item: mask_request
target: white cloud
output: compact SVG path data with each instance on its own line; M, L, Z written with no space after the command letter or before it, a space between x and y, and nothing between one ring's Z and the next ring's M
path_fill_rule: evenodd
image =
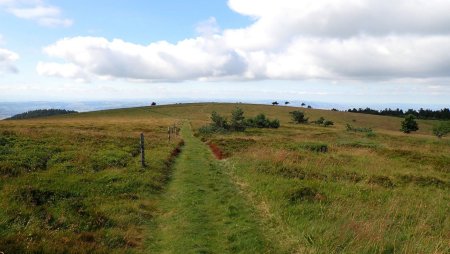
M144 45L130 43L117 39L110 41L104 38L94 37L65 38L44 49L49 56L65 60L66 64L48 63L40 63L40 74L80 79L91 78L125 79L153 81L211 80L222 79L286 79L290 80L303 79L352 79L356 80L381 79L450 77L450 16L447 12L450 8L450 0L350 0L344 1L326 0L228 0L230 8L240 14L253 17L255 21L250 26L239 29L220 30L215 19L211 18L197 26L199 37L180 41L174 44L162 41ZM72 71L66 71L69 65Z
M4 6L7 11L17 17L23 19L33 20L42 26L51 27L67 27L72 25L73 21L69 19L63 17L61 9L57 7L45 4L44 1L38 0L0 0L0 6Z
M76 37L63 39L44 49L49 56L61 58L78 67L83 71L78 74L84 73L102 78L121 78L133 80L172 81L199 79L211 79L221 77L227 77L240 76L245 65L242 58L234 51L226 48L220 37L189 39L173 44L163 41L144 46L126 42L117 39L110 41L104 38L92 37ZM55 67L55 72L41 70L41 74L48 75L65 76L58 71L65 68L60 64L55 63L49 64L41 62L40 66ZM83 78L77 76L73 78Z
M9 50L0 48L0 74L7 73L17 73L18 71L17 67L13 64L19 59L19 55Z
M74 79L80 82L87 82L89 81L89 77L85 74L81 68L74 64L69 64L49 63L39 62L36 68L37 71L39 75L48 76L55 76L65 78Z
M220 34L221 30L219 26L215 17L210 17L208 19L197 24L196 31L199 35L204 36L208 36Z

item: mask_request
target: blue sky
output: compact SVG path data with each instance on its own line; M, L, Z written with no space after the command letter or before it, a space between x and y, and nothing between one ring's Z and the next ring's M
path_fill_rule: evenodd
M168 99L185 98L211 101L216 100L257 100L264 99L317 101L343 103L406 103L450 105L450 18L446 11L450 8L450 3L438 0L394 0L333 1L329 0L258 0L136 1L88 1L0 0L0 101L57 101L143 99Z

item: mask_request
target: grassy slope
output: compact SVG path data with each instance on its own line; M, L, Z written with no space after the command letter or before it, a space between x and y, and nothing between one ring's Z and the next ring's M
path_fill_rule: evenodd
M276 118L276 110L281 110L282 127L277 130L250 129L243 133L210 136L205 138L219 145L229 157L228 161L235 180L239 183L251 202L259 209L262 220L281 245L292 252L335 253L445 253L449 251L450 214L450 143L448 138L440 140L424 132L407 136L395 130L400 124L400 119L389 117L379 117L338 112L306 111L313 120L321 116L336 121L338 126L327 128L311 125L296 125L289 123L286 118L287 108L260 107L261 112ZM374 128L376 136L368 136L364 133L345 132L344 127L345 122L356 126ZM324 154L311 151L303 147L317 143L329 146L329 152ZM421 127L431 123L425 121L420 123Z
M139 114L139 110L130 110L124 115L109 112L87 114L82 117L67 116L18 121L0 121L0 139L3 140L0 149L0 245L0 251L7 253L41 252L46 253L59 253L66 251L77 253L122 253L126 250L142 250L143 239L154 232L148 232L148 225L155 214L160 195L170 174L170 154L175 148L178 139L169 144L166 140L167 126L174 123L173 119L162 117L154 118ZM147 169L141 169L139 162L139 135L143 131L146 138Z
M226 115L236 106L243 107L246 116L253 116L261 112L272 118L280 118L282 125L278 130L249 129L244 133L208 137L230 156L223 169L231 175L235 185L229 185L226 179L218 184L225 193L235 192L232 186L238 185L252 208L237 200L237 207L244 207L238 217L246 218L253 209L259 211L256 217L264 230L265 239L270 239L278 249L290 252L331 252L364 253L392 252L447 253L450 228L449 166L450 142L448 138L438 140L430 135L433 121L419 121L420 132L408 135L399 132L400 118L303 109L312 120L322 116L335 122L336 126L329 128L291 124L288 113L294 108L257 105L229 104L188 104L102 111L31 120L0 122L0 136L8 140L7 145L0 146L0 171L1 207L8 207L0 212L0 246L56 250L78 246L78 252L128 251L142 252L144 238L159 239L159 234L150 223L160 207L161 191L169 174L164 162L176 144L165 143L167 126L182 119L190 120L195 129L208 122L210 113L214 110ZM138 158L125 156L136 149L135 139L141 131L146 133L150 168L143 172L138 168ZM363 133L347 133L344 127L347 122L358 127L371 127L378 134L374 137L368 137ZM319 154L303 149L302 143L326 143L330 149L329 153ZM175 221L168 218L168 232L176 227ZM195 239L180 239L180 242L205 240L201 234ZM222 232L234 232L232 228L222 225ZM218 243L204 247L227 248ZM165 209L176 209L164 201ZM259 238L256 226L252 231ZM12 172L18 176L6 176ZM257 242L257 248L265 245ZM71 203L80 204L72 208Z

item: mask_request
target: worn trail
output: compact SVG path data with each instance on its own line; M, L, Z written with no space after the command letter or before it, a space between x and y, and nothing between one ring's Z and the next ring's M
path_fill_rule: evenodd
M161 205L162 212L157 221L156 237L149 251L153 253L263 253L273 252L270 245L263 237L253 209L240 194L238 189L227 174L223 170L220 162L216 161L207 147L199 140L193 136L190 127L186 125L182 129L182 134L185 144L182 153L175 163L173 176Z

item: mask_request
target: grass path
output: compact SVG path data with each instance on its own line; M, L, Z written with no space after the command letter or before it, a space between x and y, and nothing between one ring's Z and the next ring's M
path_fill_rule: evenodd
M156 237L151 245L149 252L155 253L269 253L273 252L269 244L264 238L260 230L254 210L239 193L238 189L227 174L223 172L221 164L215 160L207 147L199 140L193 136L190 128L186 125L181 129L185 145L181 154L175 163L173 176L161 205L162 213L157 222L158 227Z

